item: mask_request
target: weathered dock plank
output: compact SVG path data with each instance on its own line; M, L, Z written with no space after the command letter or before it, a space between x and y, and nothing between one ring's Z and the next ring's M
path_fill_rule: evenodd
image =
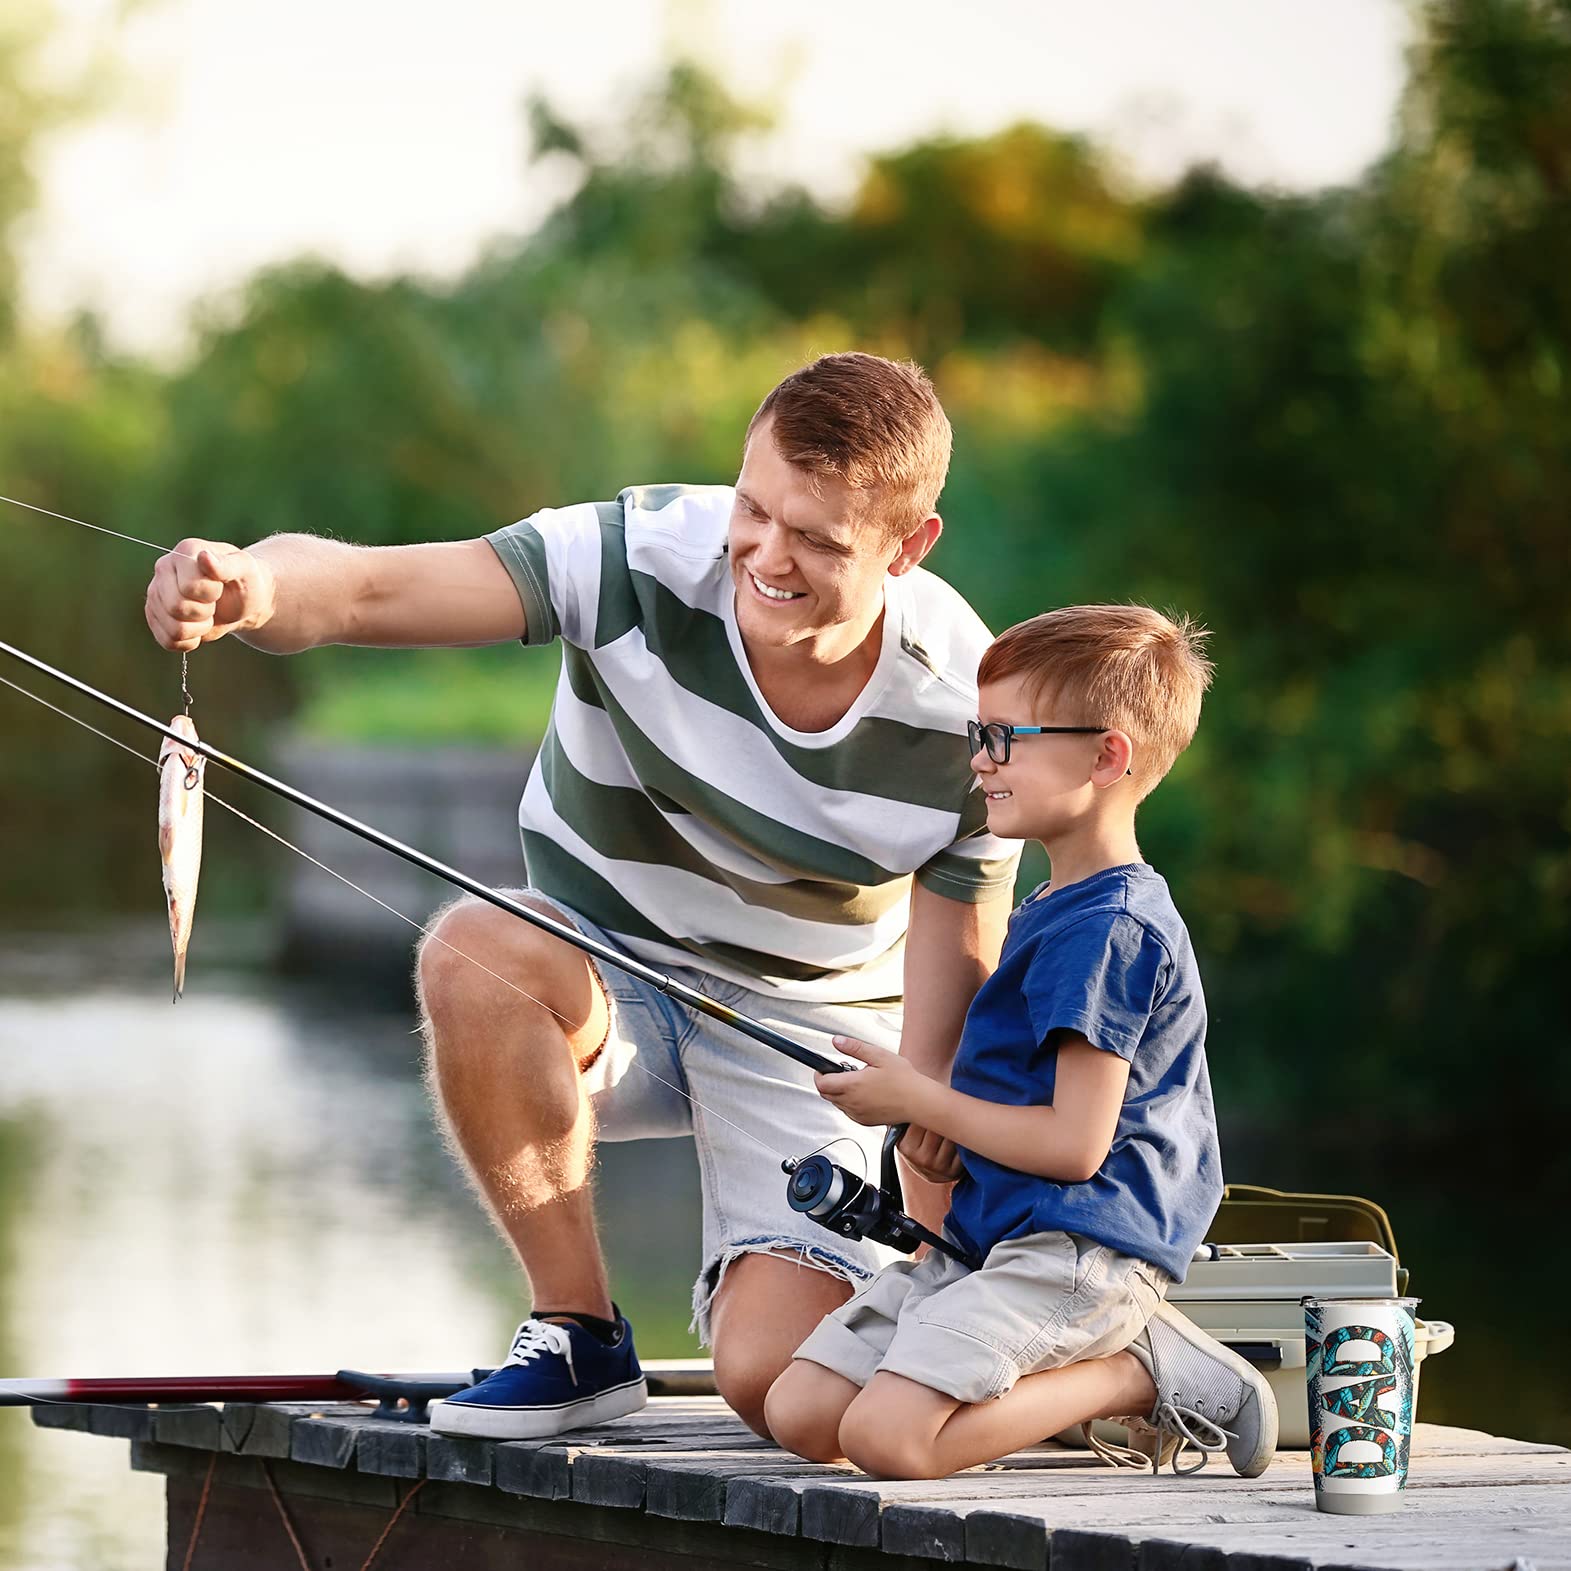
M1223 1554L1229 1571L1250 1571L1250 1559L1264 1567L1285 1557L1313 1567L1357 1567L1375 1571L1402 1571L1413 1565L1432 1571L1454 1568L1510 1567L1515 1559L1529 1561L1537 1571L1548 1571L1549 1565L1571 1565L1571 1523L1547 1524L1515 1521L1506 1512L1487 1526L1487 1541L1459 1542L1451 1520L1442 1525L1402 1513L1385 1520L1374 1532L1310 1510L1297 1523L1253 1524L1211 1524L1185 1528L1181 1536L1168 1527L1146 1535L1118 1530L1120 1543L1139 1542L1138 1571L1190 1571L1197 1547ZM1053 1563L1057 1571L1082 1571L1078 1565L1063 1566L1059 1556L1059 1535L1053 1535Z
M571 1468L576 1455L575 1449L560 1442L517 1441L499 1443L495 1449L494 1480L497 1487L505 1492L545 1501L568 1500L571 1496Z
M477 1439L429 1434L426 1450L426 1475L433 1480L484 1486L493 1483L494 1469L493 1462L495 1443Z
M1018 1571L1040 1571L1047 1565L1049 1541L1059 1544L1065 1531L1110 1533L1141 1546L1140 1571L1151 1571L1147 1561L1176 1566L1164 1537L1181 1528L1187 1553L1197 1553L1206 1530L1217 1525L1252 1527L1259 1543L1275 1542L1275 1526L1300 1524L1314 1512L1313 1502L1296 1489L1290 1493L1254 1494L1235 1502L1224 1487L1199 1493L1188 1503L1167 1496L1146 1500L1137 1486L1107 1498L1082 1497L1040 1503L1020 1502L1000 1511L997 1499L951 1502L943 1508L895 1505L884 1510L882 1543L886 1548L977 1564L1013 1567ZM1527 1484L1501 1487L1500 1497L1483 1507L1466 1491L1433 1491L1387 1521L1421 1520L1430 1524L1477 1526L1494 1520L1524 1521L1561 1531L1571 1547L1571 1491L1560 1485ZM930 1534L939 1549L929 1552L917 1547L923 1534Z
M1537 1571L1571 1571L1571 1451L1469 1431L1418 1426L1406 1507L1384 1518L1335 1518L1315 1512L1307 1454L1284 1453L1259 1480L1238 1480L1219 1459L1192 1478L1111 1471L1084 1452L1050 1444L941 1481L878 1481L850 1467L802 1462L760 1440L711 1398L662 1399L624 1421L547 1440L495 1442L432 1435L427 1428L377 1419L366 1405L38 1409L39 1424L129 1437L134 1466L166 1475L172 1527L207 1479L227 1522L254 1511L257 1545L277 1518L266 1478L345 1556L368 1552L350 1541L374 1522L384 1528L416 1485L378 1571L445 1561L480 1568L516 1563L523 1548L564 1567L665 1567L685 1571L742 1562L784 1571L882 1571L947 1563L1011 1567L1018 1571L1461 1571L1529 1564ZM278 1560L253 1545L253 1558L233 1561L238 1571ZM192 1571L231 1564L197 1557ZM312 1538L313 1558L329 1553Z

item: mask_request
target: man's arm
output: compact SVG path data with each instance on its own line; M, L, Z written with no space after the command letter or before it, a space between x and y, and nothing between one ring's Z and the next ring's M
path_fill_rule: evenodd
M951 900L914 881L904 966L905 1004L900 1054L933 1078L946 1083L967 1010L977 990L997 966L1011 906L1009 893L977 905ZM943 1147L914 1127L901 1146L906 1163L907 1210L935 1229L948 1206L949 1183L928 1176L945 1170L952 1179L959 1165L952 1149Z
M474 646L523 638L527 625L517 589L487 540L390 547L359 547L306 535L280 535L244 551L222 542L188 538L157 563L147 593L145 615L155 639L168 650L189 650L232 633L254 647L273 653L292 653L332 643L401 647Z
M904 966L905 998L900 1054L929 1076L946 1083L967 1011L976 992L997 966L1012 904L1010 893L976 904L952 900L931 891L918 881L913 884Z

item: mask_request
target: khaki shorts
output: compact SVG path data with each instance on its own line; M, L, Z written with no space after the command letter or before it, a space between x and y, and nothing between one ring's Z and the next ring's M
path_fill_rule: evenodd
M900 1261L886 1267L843 1306L826 1316L795 1353L864 1387L878 1371L893 1372L969 1404L1000 1397L1023 1375L1119 1352L1140 1334L1172 1282L1164 1270L1082 1237L1054 1230L1010 1239L995 1245L981 1270L972 1271L935 1251L919 1262Z

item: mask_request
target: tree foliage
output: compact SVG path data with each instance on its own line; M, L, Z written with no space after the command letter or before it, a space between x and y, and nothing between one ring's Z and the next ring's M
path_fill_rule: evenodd
M1535 1049L1564 1035L1552 981L1571 903L1566 525L1571 493L1565 414L1571 320L1571 0L1439 0L1425 9L1392 152L1355 185L1304 197L1246 190L1203 168L1156 194L1126 191L1096 147L1032 124L978 139L936 138L872 159L850 203L831 209L800 189L759 190L740 175L748 142L768 128L696 67L678 65L615 126L572 126L543 101L528 107L537 157L571 165L574 191L537 233L500 244L453 282L362 283L322 264L281 264L208 313L191 363L167 378L115 359L87 336L29 350L25 388L0 409L0 463L40 501L166 539L189 532L240 540L300 527L370 542L471 536L542 505L607 495L634 481L731 479L745 422L769 385L816 352L852 345L920 358L933 372L958 431L937 566L998 626L1056 603L1137 598L1186 609L1214 627L1219 674L1196 744L1142 812L1143 845L1176 887L1207 966L1223 1079L1263 1099L1294 1100L1353 1085L1422 1116L1468 1099L1504 1107L1512 1093L1476 1072L1481 1043ZM78 637L135 642L128 579L146 577L144 561L103 571L90 632L64 590L20 615L43 637L62 614ZM265 694L293 681L333 689L335 724L377 687L372 663L349 656L266 663L240 652ZM0 535L8 582L39 567L11 532ZM1553 1051L1537 1074L1563 1095L1571 1070Z

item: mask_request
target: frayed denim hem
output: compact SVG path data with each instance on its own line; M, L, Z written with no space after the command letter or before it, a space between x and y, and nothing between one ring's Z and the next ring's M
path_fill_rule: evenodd
M710 1346L711 1306L729 1268L742 1255L757 1253L792 1260L803 1266L827 1272L857 1287L870 1280L873 1272L827 1247L801 1239L776 1235L740 1240L709 1260L695 1282L692 1301L692 1319L688 1330L697 1332L701 1345Z

